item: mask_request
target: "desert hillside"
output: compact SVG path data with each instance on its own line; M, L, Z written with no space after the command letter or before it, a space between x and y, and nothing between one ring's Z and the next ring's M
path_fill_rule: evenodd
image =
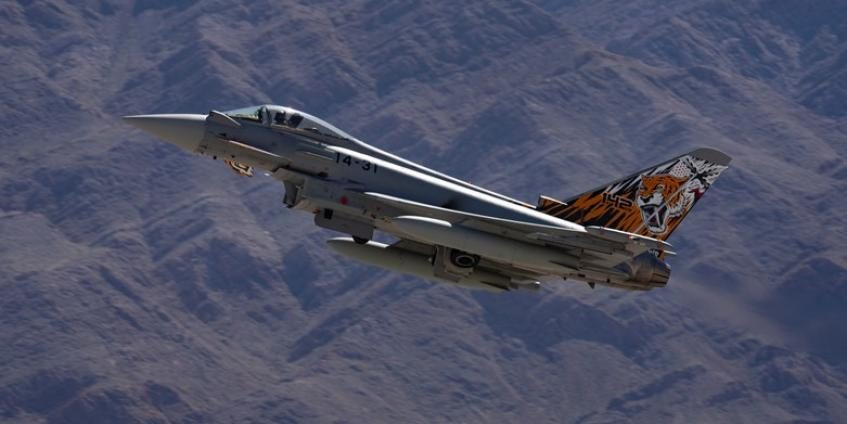
M14 423L514 422L587 423L638 422L847 422L847 203L847 5L840 1L602 0L376 1L55 1L0 2L0 164L0 421ZM310 216L283 208L281 185L267 177L239 178L219 163L192 156L121 123L120 115L170 112L201 113L263 103L290 105L319 116L367 142L477 184L533 203L538 193L564 198L668 157L707 145L730 153L734 162L672 238L674 274L668 287L640 294L569 283L549 284L537 293L488 294L441 286L352 262L323 245L333 233L313 227Z

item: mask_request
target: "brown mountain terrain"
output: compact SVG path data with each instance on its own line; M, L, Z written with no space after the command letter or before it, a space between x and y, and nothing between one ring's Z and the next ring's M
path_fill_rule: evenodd
M840 2L686 0L681 2L509 0L450 2L353 0L224 2L106 1L0 3L0 148L0 215L0 421L76 423L147 422L847 422L847 311L847 200L847 8ZM733 164L675 235L674 277L667 288L639 294L568 283L548 284L538 293L487 294L443 287L352 262L327 250L323 241L335 234L314 227L309 216L284 209L281 186L268 177L239 178L218 163L191 156L121 124L122 114L200 112L268 102L300 107L373 144L445 172L531 202L538 193L564 198L646 165L705 144L733 155Z

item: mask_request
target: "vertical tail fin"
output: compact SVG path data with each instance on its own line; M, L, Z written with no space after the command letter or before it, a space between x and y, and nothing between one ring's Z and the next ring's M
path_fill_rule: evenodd
M715 149L701 148L561 202L542 195L539 199L537 209L550 215L584 225L600 226L652 237L661 240L666 240L681 222L697 201L714 182L722 171L728 167L730 157Z

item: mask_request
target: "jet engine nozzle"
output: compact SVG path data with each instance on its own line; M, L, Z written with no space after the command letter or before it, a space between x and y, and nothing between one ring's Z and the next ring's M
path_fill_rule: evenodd
M206 120L206 115L193 114L160 114L156 115L146 115L124 116L123 120L136 127L191 152L195 152L199 146L204 136Z
M630 280L634 283L651 287L662 287L666 285L669 280L671 270L669 265L650 252L645 252L632 260L627 266L626 271L630 273Z

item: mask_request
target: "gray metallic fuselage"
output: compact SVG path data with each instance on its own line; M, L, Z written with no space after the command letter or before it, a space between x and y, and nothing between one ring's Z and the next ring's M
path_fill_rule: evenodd
M537 223L570 228L580 228L581 226L541 213L526 205L496 197L468 184L464 186L437 176L428 174L387 159L378 158L382 152L363 143L340 139L323 142L296 135L283 128L275 129L257 122L241 121L242 128L233 128L207 121L204 140L200 151L207 155L216 155L216 147L224 138L278 155L288 162L291 169L331 184L336 184L362 192L376 192L430 205L476 214L511 220ZM233 160L249 163L249 159L234 157ZM250 165L262 167L260 163L250 163ZM275 169L264 169L271 172Z

